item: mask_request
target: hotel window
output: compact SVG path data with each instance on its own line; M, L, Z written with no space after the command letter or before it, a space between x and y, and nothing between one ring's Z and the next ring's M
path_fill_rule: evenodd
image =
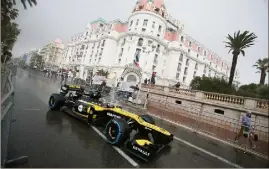
M189 43L189 47L191 47L192 43L190 41Z
M160 45L158 43L156 50L157 53L160 53Z
M154 64L152 67L152 71L154 71L156 67Z
M103 49L102 47L100 53L99 51L99 56L102 56L103 50Z
M181 69L181 63L178 63L177 71L179 71L180 73Z
M205 65L203 72L205 75L207 68L207 67Z
M126 39L124 38L122 42L121 46L125 45Z
M187 75L188 73L188 67L185 67L184 71L184 75Z
M143 39L141 38L139 38L138 43L137 45L140 46L144 45L143 44Z
M189 66L189 59L187 59L186 62L186 66Z
M105 44L105 40L103 40L102 46L103 48Z
M190 53L190 51L192 50L188 49L188 53Z
M147 30L144 28L142 28L142 32L145 32Z
M179 79L180 73L176 73L176 79Z
M137 19L136 22L136 27L138 25L139 21L139 19Z
M131 27L133 23L133 19L130 23L129 27Z
M198 52L200 52L200 47L198 47Z
M180 62L184 61L183 60L183 54L181 52L179 59Z
M148 46L152 45L153 41L152 40L148 40Z
M153 22L152 27L154 30L155 26L155 22Z
M185 83L186 79L185 75L183 78L183 83Z
M123 54L124 47L123 49L122 47L119 55L121 57Z
M184 40L184 37L182 35L181 37L181 42L185 41Z
M206 56L206 51L204 51L204 56Z
M161 32L162 28L162 27L163 26L159 25L158 31Z
M153 61L154 64L158 64L158 55L156 53Z
M195 70L199 69L198 68L198 63L196 63L195 66Z
M197 77L196 76L196 71L194 71L193 78Z
M143 23L143 26L147 26L147 24L148 20L146 18Z

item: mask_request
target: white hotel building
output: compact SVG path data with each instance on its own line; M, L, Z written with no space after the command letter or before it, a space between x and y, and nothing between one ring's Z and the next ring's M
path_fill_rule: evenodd
M89 24L84 32L73 36L64 49L63 64L67 67L77 67L80 71L80 77L86 79L90 72L102 69L108 70L111 74L112 81L114 86L120 78L123 82L134 83L139 83L141 79L150 78L153 71L156 72L156 84L161 85L173 85L179 81L183 87L187 88L191 81L196 76L215 76L228 78L231 65L216 54L194 39L183 31L184 25L173 19L167 13L163 0L139 0L136 4L126 23L118 20L108 22L101 18L94 21ZM140 68L138 69L133 65L135 58L139 64ZM236 72L234 83L238 83L238 72Z

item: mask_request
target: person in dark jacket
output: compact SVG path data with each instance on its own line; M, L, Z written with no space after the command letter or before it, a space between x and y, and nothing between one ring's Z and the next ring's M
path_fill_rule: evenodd
M177 88L180 88L181 84L180 86L180 82L176 82L178 83L174 86Z

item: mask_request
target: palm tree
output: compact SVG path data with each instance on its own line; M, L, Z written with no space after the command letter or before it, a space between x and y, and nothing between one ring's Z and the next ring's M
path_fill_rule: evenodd
M17 24L12 22L12 21L16 19L18 15L18 10L13 7L16 5L16 1L14 0L1 0L1 62L4 63L12 57L12 55L11 51L14 45L21 30L19 29ZM27 0L28 4L32 7L32 6L37 4L36 0ZM25 9L27 9L26 2L26 0L21 0L21 2L23 5Z
M16 18L18 15L18 10L14 8L14 5L16 5L16 1L14 0L1 0L1 24L5 26L7 24L12 20L16 19ZM27 1L31 8L32 7L34 3L35 6L37 4L36 0L27 0ZM27 9L26 2L26 0L21 0L22 5L23 3L24 9Z
M98 70L97 75L107 77L109 73L107 70L101 69L102 70Z
M255 65L252 66L257 68L256 69L260 70L255 73L260 73L260 85L264 85L266 76L266 72L268 72L269 70L269 59L267 58L263 58L265 59L258 59L258 60Z
M223 43L226 43L225 47L230 48L229 53L232 51L233 57L232 66L230 72L229 82L228 85L231 86L233 81L235 70L236 70L237 60L240 53L244 56L245 56L245 49L254 45L254 42L257 37L254 33L249 33L249 31L245 31L242 33L241 34L240 31L236 32L235 31L233 38L232 36L228 34L228 37L225 37L229 40Z

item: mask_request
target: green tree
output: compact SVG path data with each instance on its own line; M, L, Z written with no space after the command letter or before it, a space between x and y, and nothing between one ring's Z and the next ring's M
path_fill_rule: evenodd
M40 70L43 66L44 64L44 59L42 55L38 54L38 52L34 52L31 54L30 65L32 67L36 65Z
M202 77L196 77L192 80L190 85L191 89L195 90L199 90L208 92L212 92L228 94L234 94L236 91L235 86L229 86L227 82L224 79L220 78L213 78L204 76Z
M254 42L257 37L254 33L250 33L249 31L245 31L242 33L241 34L239 30L238 32L235 32L233 38L229 33L227 37L228 41L224 42L226 44L225 47L230 48L229 53L232 51L233 57L232 66L230 72L229 83L228 81L229 86L232 86L232 83L233 81L236 68L237 62L238 57L240 53L244 56L245 56L245 49L254 45Z
M109 73L107 70L102 69L97 71L97 75L107 77Z
M266 72L268 72L269 70L269 59L267 58L263 58L265 59L258 59L258 61L256 62L257 63L252 66L257 68L256 69L260 70L255 73L260 73L260 84L263 85L265 84Z
M12 22L12 23L7 24L1 31L2 49L1 58L1 62L4 63L10 59L12 55L11 51L12 51L14 45L21 31L18 27L18 24Z
M18 9L14 8L16 4L16 1L14 0L1 0L1 63L2 63L8 60L12 57L12 53L11 52L15 42L21 31L18 27L18 25L13 21L17 18L18 14ZM21 0L21 2L26 10L27 8L26 2L27 3L31 6L38 4L36 2L36 0L27 0Z

